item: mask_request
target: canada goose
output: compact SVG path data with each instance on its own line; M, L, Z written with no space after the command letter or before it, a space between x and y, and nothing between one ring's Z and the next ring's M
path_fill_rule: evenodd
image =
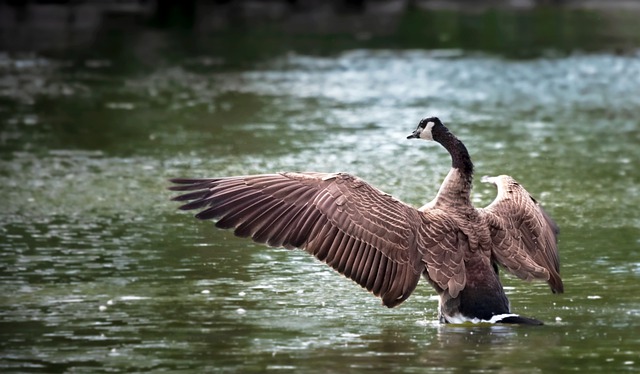
M207 179L172 179L174 191L193 191L172 198L177 201L189 201L179 208L185 210L202 209L195 217L202 219L217 219L216 227L233 230L236 235L276 247L303 249L382 299L384 306L393 307L408 299L423 274L439 295L439 319L441 323L486 322L529 324L543 324L537 320L512 314L498 274L498 264L523 280L546 280L554 293L563 293L563 284L560 277L557 244L558 227L524 188L509 176L487 177L482 181L496 184L498 193L496 198L487 208L474 208L470 200L473 172L473 166L466 148L436 117L422 119L408 139L432 140L441 144L451 154L452 166L434 200L418 210L373 187L357 177L344 173L286 172L275 174L224 177Z

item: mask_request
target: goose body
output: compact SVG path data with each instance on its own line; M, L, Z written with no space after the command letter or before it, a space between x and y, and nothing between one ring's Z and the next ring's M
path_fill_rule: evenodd
M199 209L198 219L217 219L216 226L225 229L234 229L235 234L270 246L303 249L382 299L384 306L394 307L406 300L414 290L421 276L425 277L439 295L439 319L442 323L487 322L543 324L537 320L512 314L498 274L498 265L522 279L547 281L554 293L563 293L557 249L557 226L525 189L509 176L485 177L482 181L494 184L498 191L496 199L486 208L474 208L470 196L473 173L473 165L466 148L436 117L423 119L409 138L432 140L441 144L451 154L452 166L434 200L417 209L396 199L354 176L344 173L284 173L200 179L172 179L171 190L185 192L172 200L187 202L179 208L186 210Z

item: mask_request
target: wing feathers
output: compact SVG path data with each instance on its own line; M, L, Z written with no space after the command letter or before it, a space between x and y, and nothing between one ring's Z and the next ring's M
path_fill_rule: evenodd
M392 307L404 301L414 289L424 268L420 261L421 256L415 243L410 243L408 238L414 236L409 220L418 216L416 210L392 198L358 179L347 174L295 173L284 173L209 179L172 179L175 184L170 190L188 192L173 199L185 202L181 210L202 209L195 217L202 219L217 219L216 227L233 228L236 235L253 238L257 242L289 248L302 248L381 298L386 306Z
M295 223L296 218L300 215L303 210L301 207L287 206L280 215L271 227L268 233L268 237L260 235L256 237L264 240L265 243L273 247L286 246L290 244L287 241L287 236L291 226ZM259 241L261 240L255 239Z
M345 267L345 275L348 270L348 272L350 277L355 277L361 279L362 275L364 272L363 265L364 267L363 260L366 258L373 247L369 244L362 242L358 243L357 242L358 248L354 248L350 257Z
M490 227L493 254L496 260L509 271L524 280L546 280L554 293L563 293L563 284L559 274L559 260L557 242L558 226L522 186L508 175L484 179L498 186L498 196L490 205L480 211L485 214L485 218Z
M354 260L353 267L347 271L349 272L349 277L353 279L360 284L366 283L365 279L367 270L366 263L371 257L370 254L372 247L368 245L366 245L358 251Z
M172 180L179 185L170 188L177 191L192 191L173 199L186 202L181 209L204 209L195 216L201 219L217 219L216 227L234 228L237 236L251 237L258 242L289 248L302 248L382 299L385 305L392 307L404 301L416 287L421 273L425 272L434 283L455 297L465 285L464 253L457 238L459 230L445 212L434 210L421 212L398 201L358 179L347 174L285 173L276 174L208 179L182 179Z
M387 262L382 262L383 256L379 251L375 251L373 261L369 271L369 277L366 288L376 295L379 295L379 292L376 287L378 285L379 281L378 281L380 273L386 263Z
M269 245L303 249L382 299L385 306L392 307L402 303L414 290L423 272L437 288L456 299L467 283L465 260L479 246L477 237L472 244L449 213L433 207L419 211L372 187L363 181L347 174L299 173L282 173L209 179L173 179L171 190L185 192L172 200L184 202L180 210L202 210L195 216L200 219L217 219L216 227L234 229L235 234ZM546 279L554 292L563 292L563 285L559 273L557 242L558 227L530 195L510 177L502 176L490 179L498 186L498 196L491 205L478 211L489 229L492 258L518 277L527 280Z

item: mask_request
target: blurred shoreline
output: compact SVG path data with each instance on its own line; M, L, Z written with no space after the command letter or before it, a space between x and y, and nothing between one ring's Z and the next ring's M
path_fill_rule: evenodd
M496 12L522 13L527 12L544 12L533 21L542 23L540 27L547 27L542 20L550 15L562 13L581 12L593 13L599 25L610 26L614 29L621 29L619 19L640 15L640 1L628 0L493 0L480 1L460 0L335 0L328 1L310 0L194 0L175 2L168 0L104 0L100 1L0 1L0 52L57 52L91 47L106 34L114 32L135 33L141 30L180 30L199 37L223 34L231 30L236 34L247 34L266 25L281 35L351 35L361 41L394 34L413 13L425 15L433 28L439 27L439 20L430 14L447 13L449 25L452 18L459 17ZM635 30L616 30L635 48L637 38L633 36ZM556 27L562 20L553 19L551 27ZM499 29L501 20L496 20Z

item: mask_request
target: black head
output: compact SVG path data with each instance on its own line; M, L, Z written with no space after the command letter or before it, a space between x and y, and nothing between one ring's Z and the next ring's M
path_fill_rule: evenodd
M445 128L441 121L436 117L430 117L421 120L418 125L415 131L406 138L411 139L434 140L434 130L435 134Z

